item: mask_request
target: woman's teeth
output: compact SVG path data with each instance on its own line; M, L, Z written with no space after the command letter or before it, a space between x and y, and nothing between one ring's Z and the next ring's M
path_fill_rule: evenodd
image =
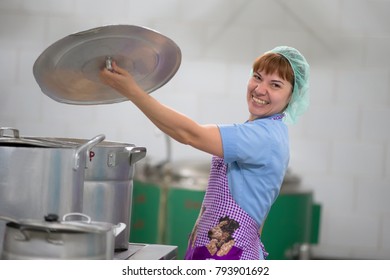
M253 102L254 100L257 104L261 104L264 105L269 104L269 102L259 99L253 96L252 95Z

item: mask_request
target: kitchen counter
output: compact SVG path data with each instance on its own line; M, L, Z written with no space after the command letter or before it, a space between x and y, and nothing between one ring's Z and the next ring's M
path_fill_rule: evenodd
M114 256L114 260L173 260L177 258L177 246L166 245L154 244L149 244L129 243L128 250L125 251L115 252Z

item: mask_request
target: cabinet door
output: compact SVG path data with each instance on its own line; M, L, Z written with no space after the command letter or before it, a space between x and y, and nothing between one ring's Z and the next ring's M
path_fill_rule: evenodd
M151 183L147 183L138 181L134 181L133 188L131 221L130 236L129 241L133 243L139 243L154 244L158 243L159 238L158 235L158 225L160 202L161 189L158 185Z
M269 254L268 259L284 260L294 258L290 255L293 248L302 244L311 244L312 214L312 193L293 193L291 194L280 194L270 211L265 222L261 238L266 250Z
M165 242L167 244L178 246L178 259L184 259L186 248L187 250L188 239L199 214L205 192L203 191L192 190L176 188L171 188L168 190L167 201L167 214Z

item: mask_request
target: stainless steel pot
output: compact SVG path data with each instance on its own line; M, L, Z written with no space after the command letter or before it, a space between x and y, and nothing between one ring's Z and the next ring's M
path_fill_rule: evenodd
M133 186L133 180L135 165L136 162L145 157L146 153L146 148L127 144L104 141L93 148L91 152L94 157L90 164L92 165L85 171L83 212L91 216L95 220L112 223L124 223L128 226L115 240L115 249L120 250L127 250L130 237L130 232Z
M36 138L20 138L18 129L2 127L0 131L0 215L26 219L40 219L48 213L55 213L61 216L70 212L82 212L83 198L83 189L86 164L90 149L105 139L105 135L99 135L82 144L62 143ZM4 229L4 222L0 222L0 234ZM2 245L0 237L0 250Z
M114 253L114 244L115 236L124 229L125 224L121 224L115 225L106 223L92 222L88 216L80 213L70 213L65 215L62 222L58 221L58 216L51 214L46 216L44 221L31 219L21 220L5 217L0 217L0 219L8 221L5 232L4 239L4 247L1 256L2 259L24 260L29 259L64 259L68 260L77 259L113 259ZM70 216L78 218L82 217L88 219L85 221L80 220L74 221L66 221Z
M122 143L118 142L103 141L95 146L90 151L89 159L85 172L84 189L83 208L82 212L90 216L93 220L115 224L120 223L125 223L127 227L115 240L115 249L120 250L127 250L130 237L131 212L132 206L133 180L135 168L135 163L146 156L146 147L138 147L133 144ZM83 145L86 140L76 139L56 138L55 141L64 141L65 144ZM45 141L52 141L49 137Z

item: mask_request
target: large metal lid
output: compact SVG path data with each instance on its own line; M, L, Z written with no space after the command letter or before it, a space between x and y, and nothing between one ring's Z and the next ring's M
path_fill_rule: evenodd
M98 135L91 139L85 140L81 142L67 141L66 138L36 137L21 137L18 129L11 127L0 127L0 146L24 147L47 148L65 148L78 149L83 148L90 149L103 141L106 136L102 134Z
M86 222L82 221L59 221L58 215L54 214L49 214L44 217L44 220L26 219L17 219L10 217L0 216L0 220L8 221L7 226L14 228L26 230L42 231L46 232L67 233L95 233L106 232L112 229L113 225L108 223L94 222L93 223L90 219Z
M36 147L46 147L55 148L59 147L63 148L70 147L75 147L75 145L71 146L70 143L64 143L41 139L37 138L27 137L21 137L18 129L10 127L0 127L0 146L13 146Z
M176 74L181 62L181 52L178 46L172 40L153 30L142 27L130 25L110 25L92 29L69 35L49 46L36 60L33 67L33 74L43 93L57 101L63 103L83 105L116 103L127 100L126 98L101 82L98 73L112 61L116 61L119 66L129 71L142 89L149 93L159 88L169 81Z

